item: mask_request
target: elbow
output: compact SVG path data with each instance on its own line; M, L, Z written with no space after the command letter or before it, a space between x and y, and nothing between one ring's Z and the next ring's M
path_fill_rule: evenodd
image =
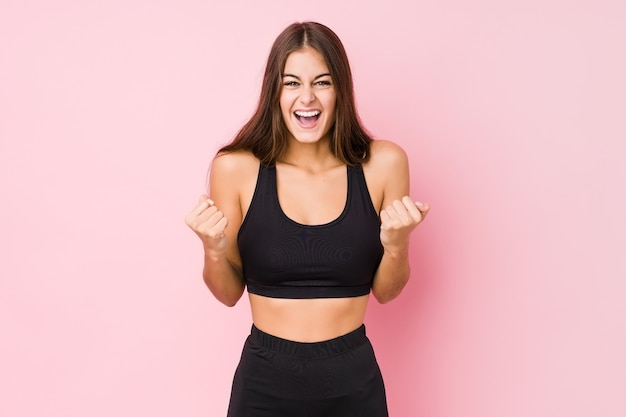
M408 282L410 275L410 268L407 262L402 262L399 264L384 264L385 268L380 267L375 276L372 285L372 293L376 299L381 304L385 304L393 300L399 296Z
M234 307L238 301L240 299L238 298L232 298L230 299L220 299L219 301L223 304L228 307Z
M374 282L372 289L372 293L376 300L381 304L385 304L395 299L400 295L408 281L408 275L403 279L390 282Z
M402 290L397 290L399 291L388 291L384 292L380 291L372 291L373 294L375 298L378 302L380 304L385 304L393 300L398 297L401 291Z
M243 291L238 293L232 294L220 294L213 292L213 294L218 301L228 307L234 307L237 303L241 297Z
M205 283L212 294L218 301L228 307L234 307L240 299L243 294L246 285L226 286L217 285L209 280L205 279Z

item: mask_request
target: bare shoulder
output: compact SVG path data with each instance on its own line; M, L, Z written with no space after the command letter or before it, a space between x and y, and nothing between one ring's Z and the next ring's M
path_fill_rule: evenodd
M213 160L211 166L211 176L219 176L220 178L229 179L236 181L247 178L252 174L255 176L259 166L259 161L252 153L245 151L235 151L237 152L221 153L217 154Z
M211 164L210 175L210 186L211 190L230 190L234 192L240 192L243 187L248 189L251 182L256 182L259 166L259 161L252 153L245 151L235 151L237 152L223 153L216 155Z
M403 165L408 164L407 155L403 148L391 141L387 140L374 140L371 144L371 152L370 161L367 162L375 168L377 172L379 169L388 170L398 166L398 164Z
M363 165L363 169L371 199L375 207L379 210L388 205L392 201L408 194L409 190L409 174L408 159L405 151L400 146L389 140L374 140L371 144L370 150L371 152L369 160Z
M371 177L379 178L382 182L394 181L398 180L398 176L405 177L408 173L408 160L407 155L403 148L391 141L385 140L376 140L371 143L371 153L370 158L364 166L365 170L371 172Z
M218 154L212 162L210 172L209 189L209 195L215 202L218 207L224 211L228 218L235 221L245 215L250 204L256 185L260 161L251 153L246 151L235 151L237 152L222 153Z

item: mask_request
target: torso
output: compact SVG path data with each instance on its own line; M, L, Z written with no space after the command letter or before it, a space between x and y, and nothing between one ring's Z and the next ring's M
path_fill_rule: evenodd
M253 323L261 330L281 338L302 342L313 342L331 339L347 333L359 327L363 322L370 295L342 298L322 298L302 299L274 298L253 294L249 294ZM346 203L347 185L345 165L338 163L321 172L308 172L292 165L276 163L277 190L280 206L285 215L296 222L307 225L317 225L329 223L340 215ZM253 197L259 165L258 160L249 154L238 156L242 174L246 179L238 182L241 219L245 218ZM370 197L377 212L380 211L383 200L383 181L377 179L385 176L377 174L377 167L369 161L363 168ZM229 227L241 227L231 223Z

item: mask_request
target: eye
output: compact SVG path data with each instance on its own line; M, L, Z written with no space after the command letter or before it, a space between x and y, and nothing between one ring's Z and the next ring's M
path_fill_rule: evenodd
M332 83L328 80L322 80L314 83L314 85L324 87L328 87L332 85Z
M285 81L284 83L283 81L283 86L288 87L295 87L299 86L299 83L296 81Z

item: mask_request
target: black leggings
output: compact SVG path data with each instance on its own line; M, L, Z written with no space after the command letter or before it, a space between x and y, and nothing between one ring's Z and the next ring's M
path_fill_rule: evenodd
M242 356L234 378L228 413L228 417L388 417L384 383L372 348L363 326L343 336L323 342L307 343L293 342L264 333L254 326L244 345Z

